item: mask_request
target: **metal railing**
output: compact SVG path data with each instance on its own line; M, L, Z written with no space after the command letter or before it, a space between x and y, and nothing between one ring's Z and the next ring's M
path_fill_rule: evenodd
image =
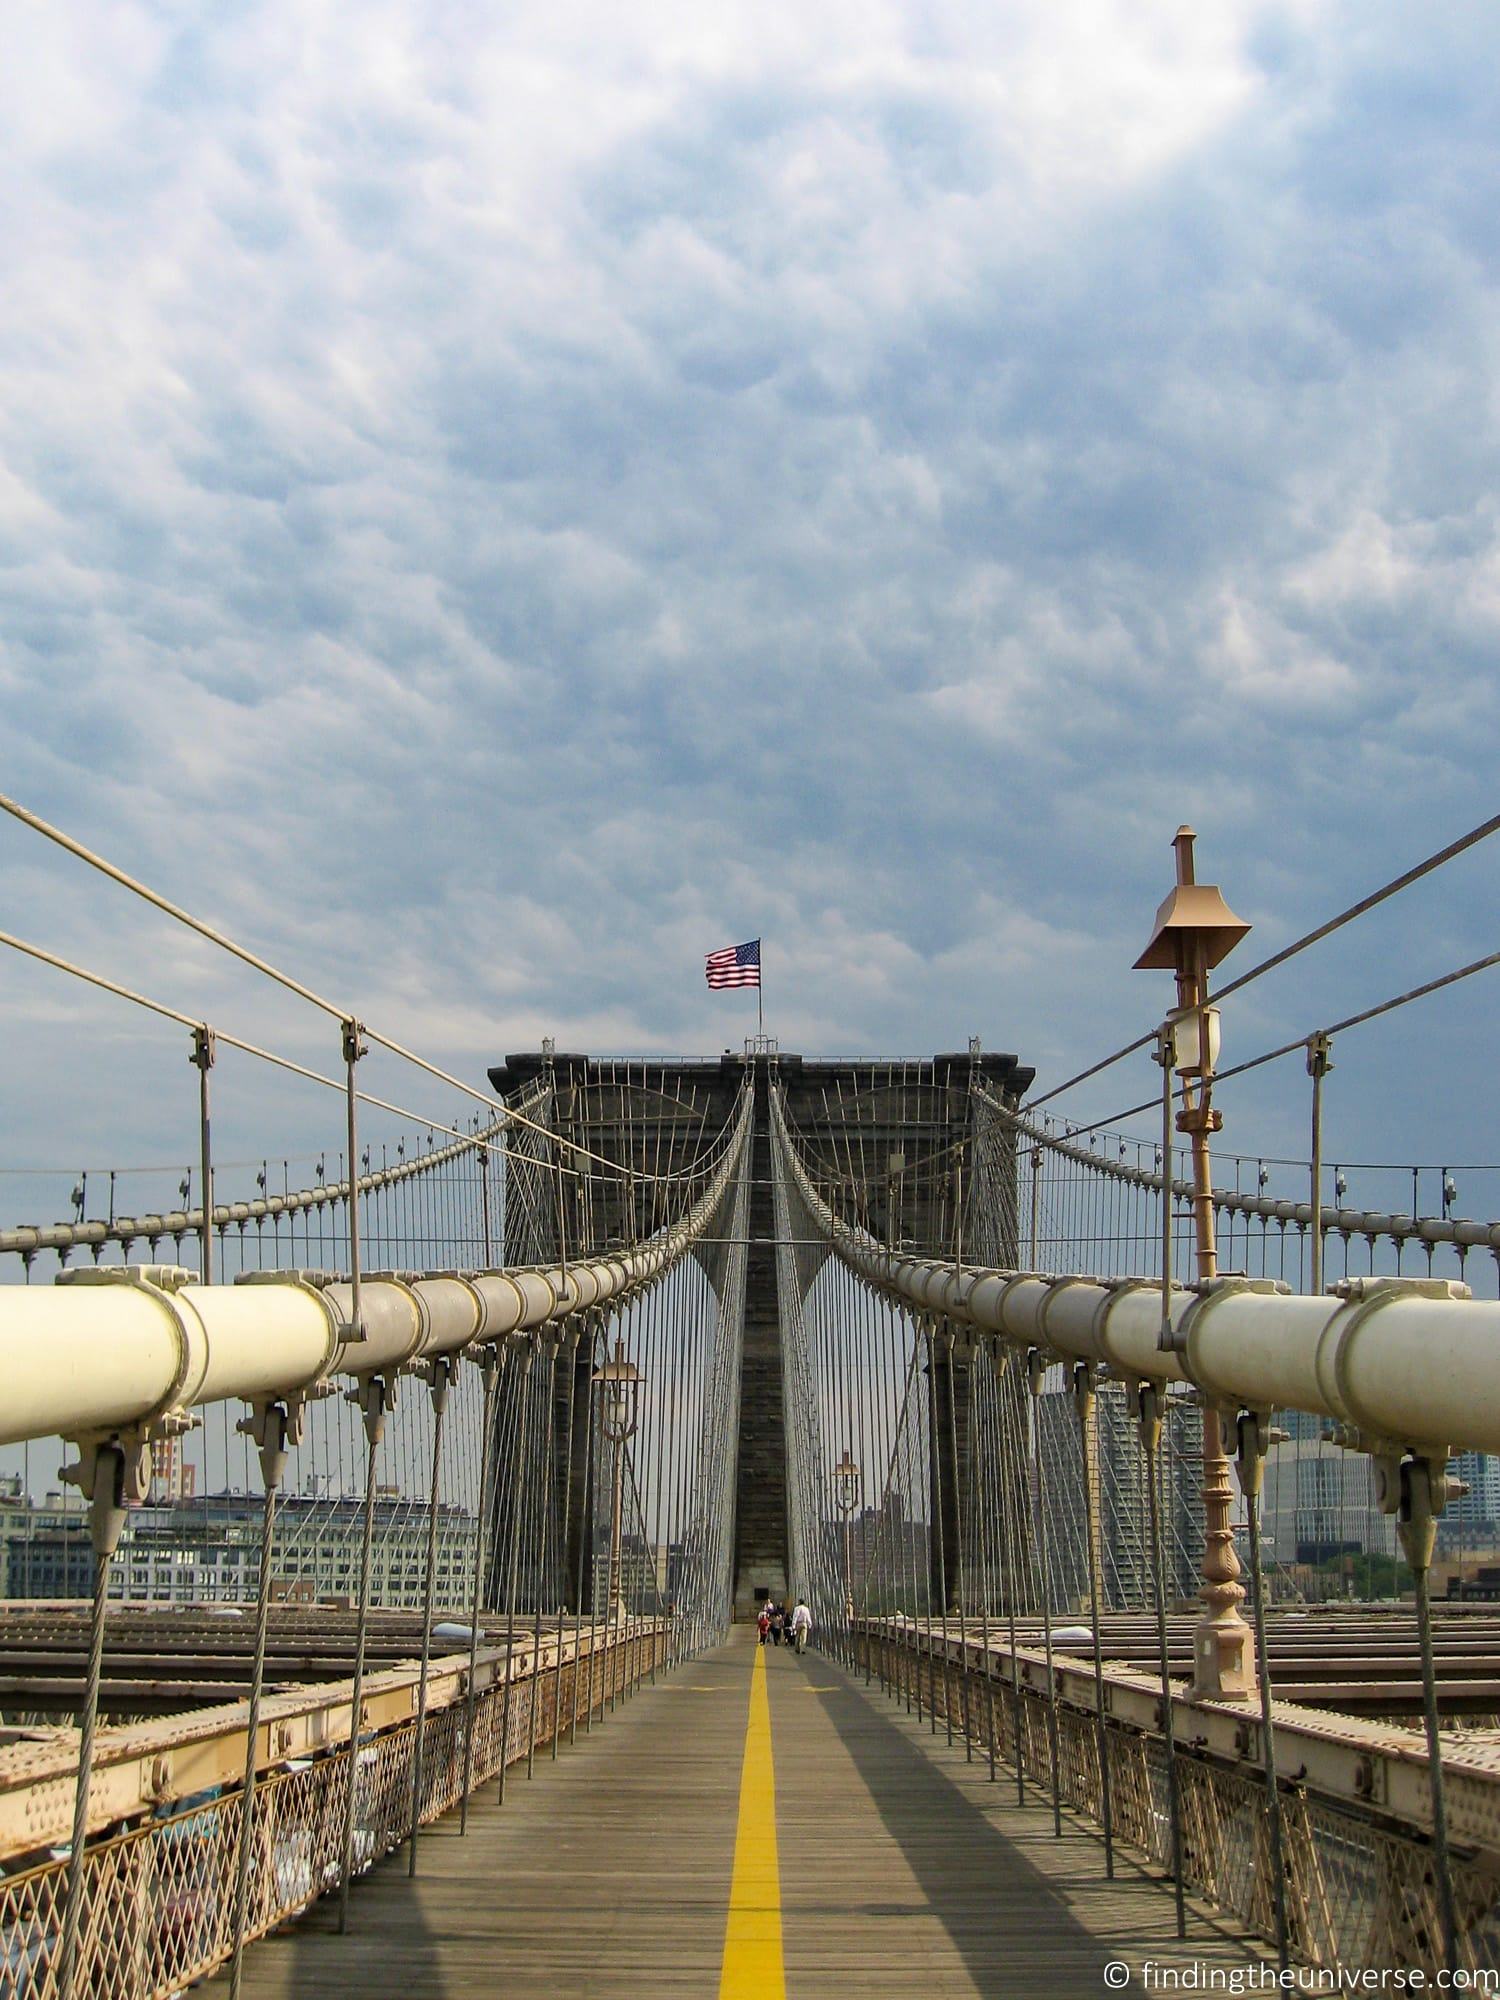
M1319 1791L1314 1778L1289 1776L1281 1788L1282 1852L1291 1956L1313 1966L1417 1968L1432 1976L1443 1966L1443 1928L1431 1838L1383 1797L1377 1758L1370 1758L1369 1804ZM1039 1803L1052 1801L1054 1724L1057 1792L1064 1808L1101 1825L1100 1736L1095 1710L1066 1692L1069 1676L1060 1671L1053 1701L1039 1655L1017 1671L1004 1647L993 1642L987 1657L971 1636L948 1639L911 1621L869 1619L854 1623L850 1653L900 1699L951 1726L956 1738L1018 1772ZM1185 1741L1188 1701L1175 1702L1173 1740L1184 1888L1271 1943L1277 1938L1265 1779L1254 1760L1255 1718L1240 1717L1238 1762L1198 1729ZM1174 1861L1166 1743L1157 1708L1157 1729L1109 1709L1104 1724L1113 1837L1171 1877ZM1477 1844L1451 1858L1460 1919L1459 1962L1467 1973L1500 1971L1500 1852ZM1073 1674L1075 1696L1087 1677Z
M76 1990L98 2000L163 2000L227 1962L231 1953L243 1794L236 1787L211 1796L173 1801L139 1824L89 1845L86 1853ZM460 1801L466 1767L470 1791L603 1708L669 1657L670 1627L658 1621L603 1633L598 1644L558 1663L543 1656L510 1684L494 1684L473 1701L430 1710L422 1724L420 1824L431 1822ZM345 1743L323 1755L295 1758L260 1779L255 1788L247 1940L264 1935L340 1886L351 1750ZM0 2000L56 2000L69 1861L64 1855L0 1878ZM412 1719L362 1738L355 1752L352 1877L361 1876L410 1837L418 1723ZM472 1751L466 1762L466 1718L472 1714Z

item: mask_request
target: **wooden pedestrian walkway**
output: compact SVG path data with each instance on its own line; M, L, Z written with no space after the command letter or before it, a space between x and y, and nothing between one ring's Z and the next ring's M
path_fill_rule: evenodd
M424 1832L415 1882L401 1850L353 1889L349 1934L338 1937L330 1904L246 1952L246 2000L292 2000L348 1994L363 2000L474 2000L525 1991L553 2000L605 2000L654 1994L832 2000L864 1995L1101 1997L1106 1963L1241 1966L1262 1959L1261 1949L1194 1909L1185 1946L1176 1942L1172 1896L1124 1856L1107 1883L1099 1839L1070 1825L1057 1841L1049 1808L1017 1806L1013 1778L991 1783L982 1756L972 1762L885 1697L818 1656L774 1649L762 1656L770 1758L753 1748L754 1635L738 1630L727 1645L649 1686L552 1761L540 1752L533 1780L512 1771L502 1809L491 1785L471 1804L468 1835L460 1839L456 1814ZM740 1946L725 1955L733 1899ZM779 1921L785 1985L779 1984L773 1916ZM755 1792L742 1800L742 1772Z

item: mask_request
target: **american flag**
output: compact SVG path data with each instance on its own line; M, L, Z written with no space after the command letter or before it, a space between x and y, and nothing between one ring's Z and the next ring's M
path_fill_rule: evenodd
M709 989L759 987L761 982L760 953L760 939L708 953L706 960L706 978Z

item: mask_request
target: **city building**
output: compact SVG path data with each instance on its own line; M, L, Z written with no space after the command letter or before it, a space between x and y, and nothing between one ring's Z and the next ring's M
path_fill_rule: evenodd
M130 1508L110 1577L110 1598L122 1602L218 1604L251 1602L258 1591L262 1506L259 1495L221 1493ZM93 1560L87 1514L77 1497L52 1494L38 1504L13 1491L0 1494L0 1589L7 1598L85 1597L92 1590ZM353 1602L359 1590L363 1505L354 1499L288 1495L279 1504L272 1590L281 1599ZM376 1498L371 1554L371 1602L393 1609L421 1609L424 1597L427 1529L426 1502L386 1490ZM472 1602L476 1516L449 1504L438 1509L434 1602L439 1609L460 1610Z
M1500 1543L1500 1458L1490 1455L1467 1452L1456 1454L1449 1466L1452 1476L1467 1486L1468 1492L1450 1499L1438 1522L1438 1543L1445 1553L1455 1554L1465 1550L1490 1549Z
M1138 1608L1153 1601L1149 1487L1136 1419L1123 1388L1104 1382L1097 1388L1090 1476L1093 1494L1103 1608ZM1090 1607L1086 1514L1077 1405L1069 1389L1059 1387L1038 1397L1036 1416L1044 1502L1048 1520L1049 1598L1054 1612L1083 1615ZM1163 1560L1169 1598L1177 1602L1196 1596L1205 1534L1202 1495L1202 1413L1187 1397L1170 1397L1165 1402L1161 1451Z
M866 1506L850 1517L849 1532L850 1596L857 1610L874 1615L899 1608L909 1613L927 1606L931 1556L929 1522L909 1516L901 1489L894 1486L882 1506ZM843 1517L824 1525L838 1570L843 1562Z
M81 1497L71 1490L50 1492L35 1503L24 1493L20 1476L10 1476L0 1482L0 1596L11 1598L76 1598L89 1596L93 1588L94 1560L88 1515Z
M677 1591L682 1557L681 1544L647 1543L639 1535L628 1534L622 1538L620 1588L625 1604L633 1611L649 1614L672 1601ZM594 1549L594 1606L602 1607L608 1602L611 1559L608 1545Z
M1297 1564L1317 1566L1343 1556L1395 1554L1394 1517L1382 1514L1376 1502L1373 1469L1367 1456L1324 1440L1321 1421L1297 1413L1277 1414L1276 1425L1291 1434L1287 1441L1273 1446L1267 1457L1261 1513L1262 1534L1268 1560L1282 1566Z
M151 1448L152 1478L149 1498L160 1503L191 1499L196 1491L197 1467L186 1459L179 1436L167 1436L153 1441Z

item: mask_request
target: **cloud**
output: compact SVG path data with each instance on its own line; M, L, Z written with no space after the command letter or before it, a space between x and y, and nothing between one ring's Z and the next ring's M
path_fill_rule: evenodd
M1189 816L1230 896L1288 936L1489 810L1499 539L1494 515L1494 30L1462 8L1430 9L1419 49L1393 6L1118 4L720 9L346 7L264 3L218 20L147 7L45 9L0 81L16 162L0 215L12 251L0 352L0 657L8 790L465 1075L547 1031L579 1047L719 1048L741 1016L701 987L704 950L761 932L773 1026L815 1048L933 1049L978 1032L1060 1072L1140 1028L1162 997L1127 970L1165 884L1171 830ZM325 1031L41 852L1 832L18 928L327 1059ZM5 1113L21 1151L127 1148L154 1052L107 1105L57 1039L50 1078ZM1467 950L1492 906L1473 876L1431 890L1410 948ZM1293 978L1253 1024L1274 1036L1366 970L1346 956L1339 976ZM269 1096L243 1114L312 1132L322 1104Z

